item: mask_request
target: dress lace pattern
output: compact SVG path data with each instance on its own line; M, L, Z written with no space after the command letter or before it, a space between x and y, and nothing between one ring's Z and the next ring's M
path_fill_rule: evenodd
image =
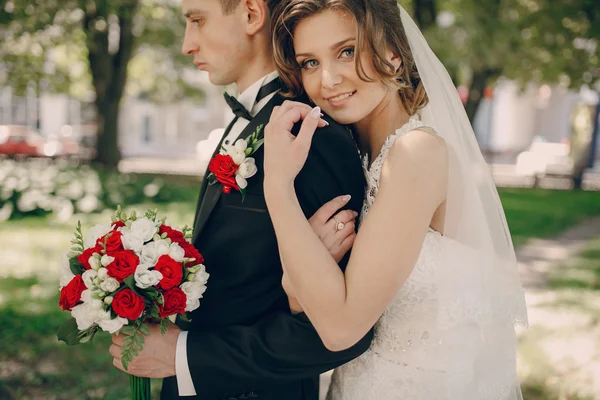
M450 239L431 229L427 232L419 258L410 276L375 326L373 342L369 350L356 359L338 368L334 373L327 400L495 400L514 399L518 386L514 372L514 354L503 354L505 365L498 365L498 360L481 359L478 350L482 346L489 346L476 324L462 324L446 329L439 324L439 305L437 291L436 271L442 267L441 250L448 251ZM396 139L401 135L425 126L417 117L413 117L392 135L388 137L380 153L369 167L367 157L362 160L368 183L366 197L360 219L364 221L377 195L381 170L388 152Z

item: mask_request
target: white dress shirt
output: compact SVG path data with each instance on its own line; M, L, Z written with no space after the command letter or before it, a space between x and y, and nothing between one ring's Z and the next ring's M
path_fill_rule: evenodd
M187 331L182 331L178 338L176 350L176 374L179 396L195 396L196 392L189 368L187 357ZM256 103L256 98L260 89L278 77L278 73L274 71L261 78L237 96L237 100L248 110L253 118L271 99L275 93L270 94ZM243 118L238 118L225 139L223 144L233 144L249 123L249 121ZM231 122L235 116L232 111L228 109L229 114L228 119Z

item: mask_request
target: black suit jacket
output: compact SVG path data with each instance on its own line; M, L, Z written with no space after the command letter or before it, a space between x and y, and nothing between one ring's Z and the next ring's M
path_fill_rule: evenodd
M292 315L281 284L282 270L276 237L263 195L263 148L254 153L259 172L249 179L245 201L236 190L222 195L221 184L202 185L194 226L194 244L203 255L210 280L199 308L191 314L192 322L183 328L188 329L187 348L188 362L197 396L180 398L209 400L234 399L289 400L318 400L318 375L358 356L369 347L372 331L352 348L339 352L331 352L325 348L317 333L304 313ZM365 181L358 152L350 133L342 126L329 119L330 126L318 130L315 134L307 162L295 181L296 192L307 219L326 202L339 195L350 194L352 198L347 207L360 212L364 195ZM284 99L277 93L253 119L239 138L249 137L260 125L267 125L273 107L281 104ZM176 378L172 377L164 381L161 399L179 399ZM339 265L345 269L347 256ZM306 97L297 100L307 102Z

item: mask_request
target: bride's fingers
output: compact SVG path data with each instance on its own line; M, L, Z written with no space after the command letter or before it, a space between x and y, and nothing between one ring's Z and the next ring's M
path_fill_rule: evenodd
M356 238L356 233L352 232L352 234L346 237L342 242L339 249L340 261L343 257L352 247Z
M329 201L319 208L313 215L309 220L309 222L314 221L315 223L323 225L327 223L336 212L347 204L351 197L347 195L342 195L344 196L339 196Z

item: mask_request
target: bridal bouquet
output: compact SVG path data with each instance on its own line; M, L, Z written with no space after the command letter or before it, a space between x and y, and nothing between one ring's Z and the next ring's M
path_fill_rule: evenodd
M134 210L129 217L119 207L112 219L112 223L100 224L93 227L84 235L78 222L71 248L64 261L60 293L59 305L63 310L71 312L72 318L60 327L57 338L71 345L90 342L97 331L102 330L112 334L121 333L127 335L122 346L122 364L125 369L143 347L144 336L150 332L144 323L160 323L162 334L166 332L168 318L180 314L182 319L188 320L186 313L199 307L209 275L205 269L203 257L188 240L191 238L191 229L184 227L181 231L171 227L163 219L158 220L156 210L149 211L142 217L138 217ZM130 376L133 400L150 400L150 379Z

